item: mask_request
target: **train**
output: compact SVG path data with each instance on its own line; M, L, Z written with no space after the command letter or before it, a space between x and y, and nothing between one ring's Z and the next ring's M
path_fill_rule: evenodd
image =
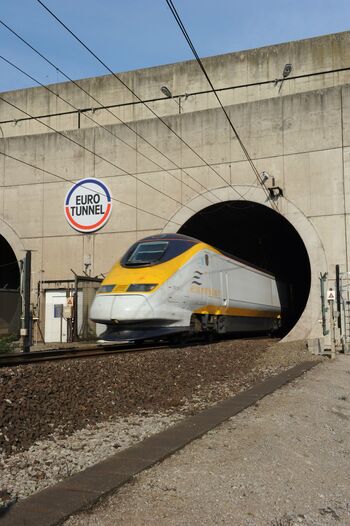
M113 267L101 284L91 305L90 319L97 323L106 324L106 330L100 336L101 341L111 342L116 341L174 340L185 335L220 335L240 333L273 333L281 328L281 305L277 280L272 274L189 236L168 233L150 236L136 242Z

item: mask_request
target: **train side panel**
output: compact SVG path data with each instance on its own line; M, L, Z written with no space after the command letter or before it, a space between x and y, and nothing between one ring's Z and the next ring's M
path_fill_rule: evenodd
M280 302L278 296L277 286L274 277L263 272L226 257L213 253L209 253L209 269L210 283L209 290L220 292L215 296L207 297L207 305L195 312L202 314L209 313L217 316L217 329L218 333L249 331L268 331L277 329L280 323Z
M174 314L172 326L189 327L194 315L205 316L211 316L211 328L217 332L266 331L277 328L280 316L280 304L275 279L271 276L208 250L204 250L196 254L170 278L163 288L163 300L159 302L159 292L154 295L155 309L159 313L164 312L164 317L169 317L170 312Z

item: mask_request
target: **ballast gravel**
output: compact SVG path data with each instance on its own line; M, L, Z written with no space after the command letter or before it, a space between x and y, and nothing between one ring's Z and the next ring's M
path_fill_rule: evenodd
M272 339L223 341L215 344L164 350L154 350L143 353L125 353L98 358L28 365L0 370L0 508L51 485L177 422L183 418L247 388L254 383L304 360L313 359L303 342L276 344Z
M157 413L147 416L134 415L129 417L120 417L118 421L102 423L77 431L67 438L63 438L54 434L48 439L40 441L32 445L29 449L10 456L0 455L0 483L5 492L12 496L12 500L20 499L47 487L88 467L123 449L132 445L174 424L181 416ZM8 495L6 501L11 500Z
M350 472L349 467L350 445L350 355L339 355L336 360L324 362L290 384L283 387L209 432L162 462L143 472L91 510L70 518L64 524L68 526L146 526L155 524L169 526L350 526Z

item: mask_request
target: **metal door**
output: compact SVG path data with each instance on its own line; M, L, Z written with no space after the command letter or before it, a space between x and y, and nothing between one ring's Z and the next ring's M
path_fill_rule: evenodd
M59 291L46 291L45 298L45 342L67 342L67 322L63 317L63 307L66 303L66 291Z

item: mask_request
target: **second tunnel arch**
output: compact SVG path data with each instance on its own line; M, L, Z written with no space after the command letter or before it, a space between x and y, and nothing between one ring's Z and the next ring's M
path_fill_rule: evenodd
M21 306L20 293L20 273L19 260L23 257L24 249L20 239L8 223L0 218L0 334L6 335L9 334L18 334L20 322L20 310Z
M292 302L285 314L283 336L290 340L313 338L322 336L319 322L320 312L319 273L328 271L324 248L316 230L306 216L292 203L283 197L278 200L280 214L272 209L262 189L242 187L222 187L214 191L218 201L210 206L204 196L212 199L213 193L199 195L187 203L195 213L192 213L186 205L176 213L163 230L165 232L176 231L202 240L222 250L269 270L287 282L292 296ZM247 194L245 200L238 198L240 194Z

